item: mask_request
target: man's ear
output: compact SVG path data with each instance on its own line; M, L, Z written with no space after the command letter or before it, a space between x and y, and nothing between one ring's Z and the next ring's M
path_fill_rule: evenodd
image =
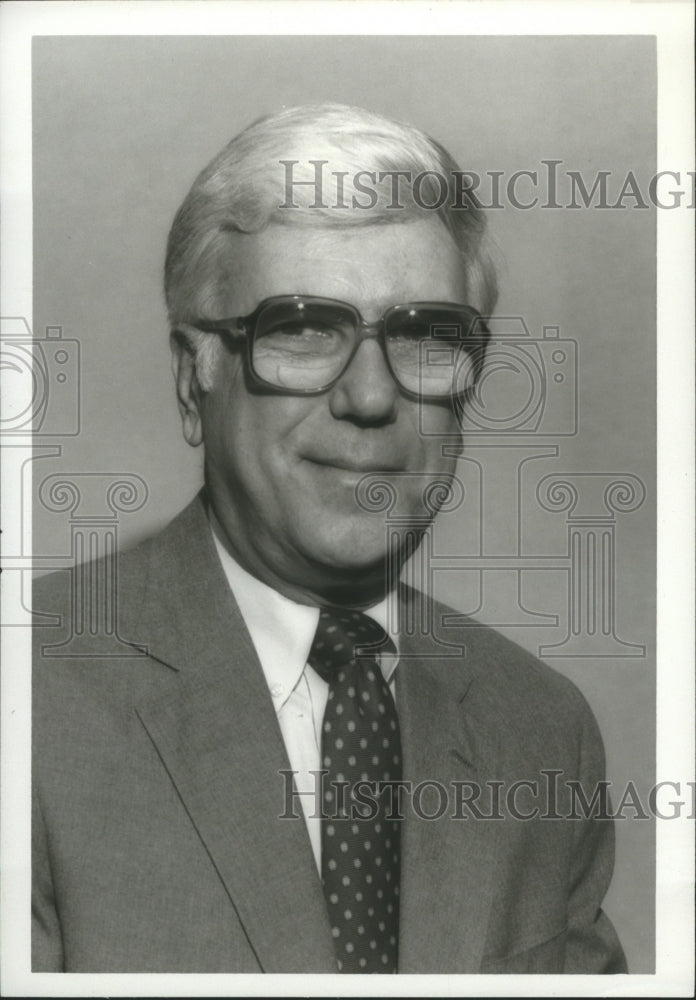
M195 355L191 345L181 331L173 331L170 336L170 344L172 355L172 369L175 381L179 408L182 420L182 429L185 440L193 447L199 446L203 440L203 435L200 406L203 393L196 377Z

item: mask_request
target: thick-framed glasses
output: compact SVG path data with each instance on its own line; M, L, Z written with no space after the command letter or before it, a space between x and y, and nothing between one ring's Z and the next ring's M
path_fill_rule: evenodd
M357 308L343 301L313 296L288 295L266 298L250 315L212 321L201 320L191 324L198 330L225 334L245 339L250 374L257 383L275 392L299 395L320 394L334 386L349 366L363 340L373 338L381 345L390 374L405 392L423 399L443 399L461 396L473 388L481 366L489 333L481 315L472 306L443 302L416 302L391 306L375 323L366 323Z

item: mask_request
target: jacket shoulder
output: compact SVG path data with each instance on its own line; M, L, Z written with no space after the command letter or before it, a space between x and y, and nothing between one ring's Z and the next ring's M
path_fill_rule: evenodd
M462 648L463 654L459 667L469 679L471 702L482 717L494 720L503 735L527 745L547 742L578 746L584 742L591 746L599 761L603 761L603 745L594 714L584 694L572 680L494 628L462 614L439 602L433 602L433 621L440 623L441 633Z
M201 517L205 517L200 497L196 498L163 528L129 548L118 552L112 557L103 557L51 573L34 580L32 586L32 608L37 612L47 614L62 614L72 606L76 575L79 571L81 587L111 586L120 604L127 602L132 591L138 591L146 582L152 567L165 578L179 546L177 540L193 530L200 531Z

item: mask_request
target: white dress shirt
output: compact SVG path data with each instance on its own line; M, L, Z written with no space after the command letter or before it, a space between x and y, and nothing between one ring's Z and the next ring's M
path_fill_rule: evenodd
M319 608L295 603L245 571L226 549L219 536L222 532L211 511L211 524L216 548L224 571L257 652L275 709L291 768L295 773L295 785L299 795L317 868L321 873L321 802L319 784L311 772L320 770L322 722L330 687L307 662L319 618ZM398 638L390 624L389 600L386 596L381 602L363 611L389 632L398 650ZM380 657L382 672L395 696L395 671L399 657L386 655ZM284 805L284 786L278 776L279 816Z

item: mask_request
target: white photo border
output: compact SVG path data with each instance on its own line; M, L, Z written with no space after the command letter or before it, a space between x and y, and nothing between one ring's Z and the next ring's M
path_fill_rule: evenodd
M31 42L34 35L96 35L393 34L397 8L399 34L538 35L655 35L658 41L658 170L693 170L693 7L681 2L528 3L503 0L423 3L418 0L320 0L277 2L212 0L140 2L5 2L0 10L2 150L2 313L32 320ZM657 823L656 974L619 977L579 976L405 976L371 979L325 976L30 973L30 809L29 773L31 718L30 708L29 627L3 630L2 715L2 790L0 931L2 936L2 993L19 996L231 996L298 995L489 996L692 996L694 979L694 823L687 818ZM658 212L658 445L657 780L693 780L694 738L693 601L693 508L694 212L684 208ZM20 488L3 463L3 529L10 538L19 528ZM20 597L9 586L2 589L3 613L22 614ZM4 413L26 404L20 392L3 398Z

